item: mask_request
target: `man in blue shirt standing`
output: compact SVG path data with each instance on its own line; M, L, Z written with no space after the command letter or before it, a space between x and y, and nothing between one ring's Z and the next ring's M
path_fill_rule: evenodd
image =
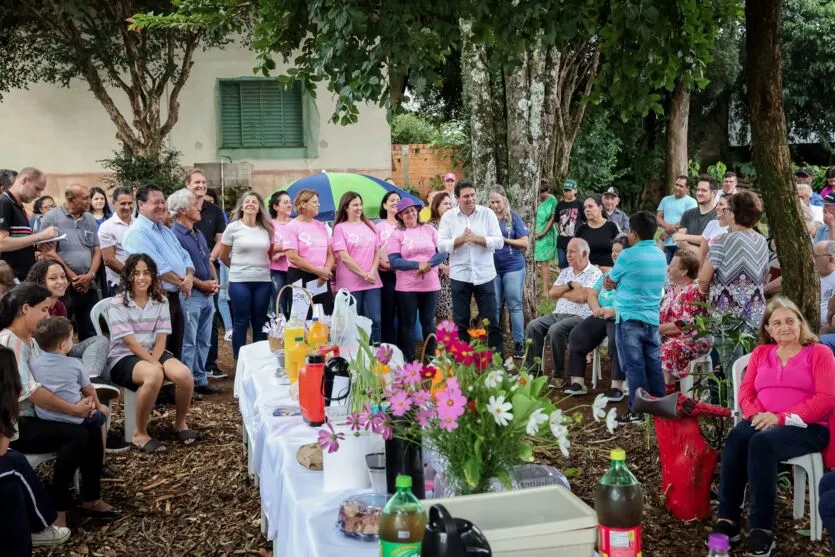
M659 327L660 307L666 275L666 262L664 253L659 249L654 240L658 224L655 217L648 211L639 211L629 218L630 230L627 236L630 246L620 255L605 282L605 289L618 288L615 300L616 320L616 342L620 365L626 376L629 387L629 412L617 419L624 423L642 420L641 416L631 411L637 388L643 388L656 397L664 396L665 388L660 359L660 343Z
M139 188L136 193L139 214L125 233L123 247L128 254L144 253L153 259L168 300L172 329L172 333L167 339L166 348L174 357L181 360L184 331L184 321L181 308L179 292L183 292L187 298L191 296L194 283L194 266L188 253L182 247L173 231L165 226L166 204L162 190L156 186L147 185Z
M668 265L679 248L673 238L673 234L677 232L680 225L680 220L685 211L699 206L697 201L689 195L689 185L687 176L682 175L676 179L672 194L663 198L657 209L657 222L663 229L661 238L665 243L665 252Z
M168 209L175 222L172 228L181 245L188 253L194 265L194 285L190 297L181 292L180 297L185 323L181 361L191 370L194 378L195 392L205 395L218 394L221 390L209 384L206 367L210 346L215 311L213 297L220 289L215 268L210 259L210 249L204 235L195 225L201 218L201 213L196 196L186 188L172 194L168 199Z

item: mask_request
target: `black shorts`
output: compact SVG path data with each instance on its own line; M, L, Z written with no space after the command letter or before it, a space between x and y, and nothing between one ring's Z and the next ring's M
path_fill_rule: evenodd
M132 379L132 372L136 365L143 360L135 355L130 356L126 356L117 361L112 368L110 372L111 383L126 388L132 391L138 390L139 386L134 383ZM163 364L168 360L175 357L169 352L165 350L160 358L160 363Z

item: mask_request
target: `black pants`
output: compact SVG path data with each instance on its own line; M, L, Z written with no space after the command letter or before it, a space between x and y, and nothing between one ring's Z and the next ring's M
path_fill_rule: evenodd
M479 321L486 319L488 323L488 345L498 353L502 355L503 343L502 334L497 321L498 315L496 296L494 282L490 281L484 284L476 285L452 279L451 284L453 308L453 319L459 330L460 340L469 341L467 330L471 327L470 318L470 309L471 297L475 297L479 315Z
M399 331L400 342L399 346L403 352L405 362L411 362L416 359L414 338L416 320L419 316L424 341L436 332L435 321L435 309L440 291L422 292L403 292L397 291L397 300ZM427 344L426 355L430 359L434 356L436 345L435 337L433 336Z
M322 304L323 309L327 315L332 315L334 306L334 298L329 281L327 284L327 291L323 293L313 297L313 303ZM307 282L320 279L317 275L303 271L297 268L290 267L287 272L287 281L289 285L301 278L304 286ZM307 314L312 317L312 306Z
M77 292L74 288L69 287L65 296L66 304L70 318L75 322L75 328L81 342L97 334L90 319L90 313L95 304L99 301L99 298L95 283L91 283L90 288L84 293Z
M185 323L180 302L179 292L166 292L166 297L169 303L169 307L172 331L168 337L166 343L166 349L173 354L175 358L181 359L181 355L184 336L184 329Z
M749 529L772 530L777 487L778 464L783 461L810 453L822 451L829 443L829 430L820 424L811 424L804 428L792 426L778 426L761 431L754 429L749 420L744 420L731 430L726 440L721 456L718 517L740 523L744 493L748 484L751 509L749 517Z
M381 297L381 319L380 323L381 333L381 338L383 343L398 345L398 333L395 324L397 312L397 297L395 289L396 277L394 271L378 271L382 282Z
M14 449L25 454L34 454L57 453L50 492L51 497L57 511L67 511L70 503L69 491L76 468L80 470L81 478L81 497L84 502L92 502L100 499L100 481L104 450L100 426L93 424L75 424L44 420L34 417L20 417L19 426L20 438L10 444Z
M32 550L31 533L44 530L56 520L57 514L52 502L23 454L14 450L8 450L4 456L0 456L0 544L4 555L11 557L30 557Z
M588 317L575 326L569 335L569 351L568 374L573 377L585 377L586 355L590 353L608 337L608 350L611 360L611 380L623 380L624 376L619 364L615 336L615 319L604 319L597 317Z
M211 369L217 369L218 345L218 327L220 320L218 301L219 295L216 293L213 297L213 302L215 309L215 315L212 323L210 341L210 347L205 364L205 368L207 371ZM220 273L220 265L219 261L215 261L214 265L219 281Z

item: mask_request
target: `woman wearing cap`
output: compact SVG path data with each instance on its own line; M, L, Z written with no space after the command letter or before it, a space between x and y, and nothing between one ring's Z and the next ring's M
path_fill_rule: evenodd
M418 206L411 198L404 198L397 203L396 218L399 225L389 242L388 249L390 265L396 270L396 288L399 328L399 346L403 352L405 361L409 362L415 360L414 329L417 314L419 316L424 340L431 337L425 354L430 357L434 355L435 309L440 289L440 284L437 266L445 259L446 254L437 252L438 231L430 225L418 223Z
M444 183L445 191L450 195L450 199L453 207L457 207L458 204L457 199L455 196L455 188L456 178L455 174L450 172L444 176Z
M554 222L557 203L556 197L550 193L550 183L544 179L540 181L539 198L539 203L536 214L535 230L534 261L538 264L542 283L546 287L551 284L550 275L550 264L556 257L556 244L557 240L556 227Z
M286 226L283 238L283 246L289 265L287 273L287 284L292 284L301 278L304 284L315 280L318 286L326 286L326 291L313 297L313 302L322 304L323 309L328 316L333 310L333 295L329 284L333 276L334 260L330 238L325 224L314 219L319 213L319 200L317 192L310 189L302 189L296 194L294 205L298 216Z

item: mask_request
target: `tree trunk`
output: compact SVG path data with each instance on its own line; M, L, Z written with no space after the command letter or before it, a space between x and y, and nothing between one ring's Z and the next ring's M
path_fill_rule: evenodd
M791 163L782 98L781 58L779 38L781 0L749 0L745 5L746 28L746 73L751 129L752 154L772 236L776 239L777 254L782 264L783 292L797 304L814 330L819 329L819 280L815 270L812 248L798 207L795 189L792 184Z
M666 191L671 192L678 176L687 175L688 163L688 152L687 145L690 96L690 90L683 82L681 78L677 78L670 100L666 131L666 154L665 158L666 170Z

